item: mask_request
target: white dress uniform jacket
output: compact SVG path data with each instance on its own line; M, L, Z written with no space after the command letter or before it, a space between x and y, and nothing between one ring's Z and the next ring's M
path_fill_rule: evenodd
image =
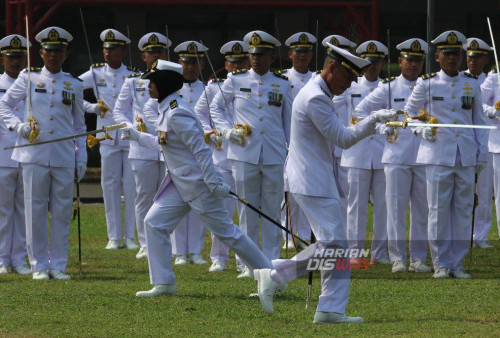
M298 93L305 85L311 78L313 73L312 71L308 71L307 73L301 73L297 71L293 67L291 68L286 70L280 73L285 76L289 79L289 80L292 86L292 98L294 99Z

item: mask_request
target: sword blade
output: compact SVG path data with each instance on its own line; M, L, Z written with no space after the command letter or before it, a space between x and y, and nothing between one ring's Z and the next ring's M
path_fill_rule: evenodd
M92 131L90 131L78 134L49 140L38 142L33 143L29 143L13 146L8 147L4 147L4 150L26 147L30 146L34 146L52 143L71 139L90 135L97 134L96 133L109 131L116 130L123 128L127 126L126 123L121 123L119 124L111 125L107 127L104 127L100 129Z
M456 124L439 124L423 123L409 122L406 126L413 127L428 127L449 128L457 128L478 129L497 129L497 126L477 125Z

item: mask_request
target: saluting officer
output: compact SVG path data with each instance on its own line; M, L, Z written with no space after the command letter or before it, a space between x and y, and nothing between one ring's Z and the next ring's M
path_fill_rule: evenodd
M417 156L417 162L426 165L427 199L429 209L428 220L428 234L435 273L433 278L446 278L450 276L457 278L470 278L463 268L463 260L469 249L474 190L474 172L484 166L487 160L486 133L478 129L438 128L435 134L429 126L422 129L422 139ZM441 68L439 72L426 75L418 81L404 109L409 115L417 115L419 110L423 108L437 119L438 123L486 125L486 121L483 112L479 82L474 75L459 72L458 69L462 61L462 44L466 41L463 34L454 30L444 32L431 42L437 46L435 57Z
M135 193L135 182L129 158L129 141L120 141L120 130L108 132L113 140L106 139L100 142L101 168L101 182L105 206L106 220L109 241L106 248L112 250L120 248L119 242L122 237L121 196L123 190L125 204L124 213L124 238L123 247L130 249L140 249L135 242L135 213L134 209ZM123 65L122 60L127 53L126 46L130 41L126 36L114 29L105 29L100 33L100 38L103 42L103 54L105 63L93 64L90 69L79 77L83 80L84 89L92 88L99 103L92 104L85 101L84 109L88 113L93 113L97 115L97 128L100 129L104 125L108 126L116 123L112 113L122 86L128 76L134 74L137 70Z
M140 247L139 251L135 257L139 259L148 257L144 227L144 218L153 202L153 198L165 173L165 166L160 157L160 153L151 151L139 145L137 141L132 139L128 156L134 176L136 188L135 211L135 220ZM134 126L140 131L155 135L155 125L151 124L144 114L144 106L150 97L147 88L149 81L140 78L141 73L134 73L125 80L113 110L113 117L117 123L125 122L129 126ZM155 32L145 34L139 41L138 46L142 54L142 59L145 63L149 71L156 60L167 58L167 48L171 46L171 41L162 34Z
M347 218L347 237L352 248L363 248L365 239L368 205L371 196L373 203L373 237L371 249L371 256L377 263L390 264L387 252L387 213L385 195L385 179L384 168L381 162L385 139L382 135L373 135L361 141L352 147L342 152L341 166L348 168ZM372 91L376 89L380 81L379 75L385 63L385 57L388 52L386 45L374 40L370 40L361 44L355 51L362 57L372 62L364 73L363 77L359 79L357 83L353 83L347 96L347 106L350 117L353 121L363 119L364 115L357 115L355 109L362 99L369 95Z
M204 244L206 235L206 231L200 220L194 212L190 211L177 227L172 234L172 252L175 257L175 265L182 265L188 264L188 260L187 255L190 254L189 261L195 264L208 264L201 254ZM179 57L179 62L182 66L183 70L184 84L177 92L189 105L193 109L204 90L204 84L198 79L204 66L205 54L203 53L209 49L197 41L185 41L175 47L174 52L178 53Z
M23 187L22 170L19 162L11 159L13 149L5 150L4 147L15 146L17 135L14 129L9 129L0 118L0 184L2 188L0 200L0 242L0 274L7 274L10 265L13 271L19 274L32 274L26 263L26 238L23 193ZM0 99L17 78L22 69L26 68L27 42L25 38L16 34L6 36L0 40L0 48L1 62L4 68L4 72L0 77ZM19 119L23 119L24 107L24 101L20 101L14 108L14 112Z
M392 264L392 272L406 272L406 217L409 201L411 216L410 233L409 238L410 262L409 271L416 272L430 272L431 268L425 265L427 257L427 219L428 211L425 184L425 166L416 163L416 157L421 138L410 129L398 129L397 137L392 127L381 125L379 129L380 134L386 136L382 159L385 174L386 186L385 198L387 203L387 224L389 256ZM401 70L401 76L388 78L381 81L376 89L367 96L355 109L355 115L360 116L365 116L379 109L390 108L398 110L403 109L406 102L412 91L423 68L425 55L428 49L427 43L421 39L414 38L404 41L395 47L401 52L398 60ZM401 119L406 118L401 115Z
M215 78L209 81L205 89L205 93L201 95L197 103L194 108L194 110L202 125L205 136L205 140L210 146L212 150L212 159L222 175L222 181L230 186L234 192L235 187L234 180L231 169L231 161L227 157L228 141L215 132L215 126L211 118L209 106L215 96L219 92L225 78ZM220 50L225 59L224 65L227 72L230 73L237 70L248 69L249 65L248 55L248 46L244 41L234 40L223 45ZM210 255L212 264L209 270L211 272L225 271L228 258L228 247L212 233L212 245ZM224 111L226 119L232 124L233 106L229 102ZM226 199L226 206L230 215L234 214L236 203L235 199Z
M76 165L78 181L85 175L87 158L85 138L77 138L54 143L18 148L13 151L12 159L21 162L23 172L26 237L29 258L35 280L46 280L50 278L66 280L72 278L65 272L66 268L73 197L73 185ZM0 113L7 127L14 130L19 134L16 144L21 145L33 141L43 141L85 132L86 128L83 107L83 90L81 81L70 74L63 72L61 68L68 54L67 48L69 43L73 38L66 30L58 27L49 27L38 33L35 38L41 44L40 55L44 63L44 68L22 71L0 102ZM19 116L15 109L24 99L26 103L23 116ZM48 211L51 215L50 242L48 236ZM31 93L27 89L29 76L31 84Z
M281 44L276 38L263 31L253 31L245 34L244 41L249 44L250 61L251 69L232 72L223 84L222 89L215 97L210 107L216 127L229 142L227 157L233 161L232 168L237 194L243 197L251 204L260 206L262 211L277 221L280 219L280 206L283 195L283 169L289 138L292 96L290 83L283 75L269 71L274 56L275 48ZM262 250L270 260L278 258L281 242L281 230L264 218L261 225L262 233ZM259 215L245 207L238 206L239 225L255 242L259 244ZM233 124L225 118L225 103L231 103L234 107ZM239 277L251 277L251 271L247 267Z
M475 246L483 249L494 248L488 241L488 233L491 227L492 221L492 201L494 190L494 185L493 156L491 152L487 152L487 165L478 175L476 189L477 189L478 203L474 215L474 228L473 239ZM487 76L483 71L489 60L489 54L493 49L485 42L478 38L468 38L463 48L466 52L466 60L467 68L466 72L471 74L477 76L481 86L485 81ZM482 91L483 102L488 105L484 92ZM497 131L487 131L488 135ZM490 107L484 107L486 113ZM487 119L487 122L491 123L491 119Z

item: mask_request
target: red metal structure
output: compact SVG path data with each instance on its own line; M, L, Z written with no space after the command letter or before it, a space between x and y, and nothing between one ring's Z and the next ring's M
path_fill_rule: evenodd
M266 10L283 8L326 9L337 8L343 12L342 27L324 12L321 14L324 21L330 25L333 31L347 37L351 36L351 28L356 27L359 40L364 41L377 38L379 21L378 23L379 0L353 1L342 1L314 0L310 1L298 0L6 0L6 35L15 33L24 35L24 17L27 16L29 21L30 33L39 31L56 12L63 6L94 7L92 6L127 7L190 7L201 8L205 7L236 8L261 8Z

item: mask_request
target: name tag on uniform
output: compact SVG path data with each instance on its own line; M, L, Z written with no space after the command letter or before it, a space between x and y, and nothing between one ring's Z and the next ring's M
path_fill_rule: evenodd
M2 93L6 92L6 89L0 89L0 93Z
M433 100L443 101L444 99L444 97L437 97L433 96L432 99Z
M394 102L402 102L406 100L403 98L394 98Z
M361 97L361 94L351 94L351 97Z
M42 93L46 93L46 89L40 88L35 88L35 92Z
M136 88L136 91L141 92L141 91L145 91L145 88Z
M240 91L245 92L251 92L251 89L249 88L240 88Z
M97 86L100 87L105 87L108 85L105 83L97 83Z

